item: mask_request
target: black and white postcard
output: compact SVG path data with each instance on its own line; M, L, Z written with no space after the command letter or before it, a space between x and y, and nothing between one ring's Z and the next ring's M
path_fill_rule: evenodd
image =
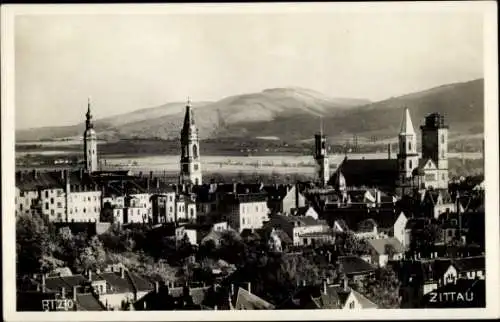
M498 94L497 7L493 1L465 2L172 4L82 5L2 5L2 230L4 320L10 321L239 320L464 318L499 317Z

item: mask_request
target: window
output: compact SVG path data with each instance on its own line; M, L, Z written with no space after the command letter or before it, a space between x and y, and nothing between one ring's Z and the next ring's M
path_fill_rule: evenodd
M411 170L412 166L412 160L409 160L409 167Z
M51 204L54 204L54 198L51 198L50 201Z
M409 151L412 151L412 145L410 141L409 144Z
M48 198L49 193L46 189L45 193L45 197Z
M193 156L194 158L198 158L198 148L196 144L194 144L193 147Z
M91 197L89 195L88 199L89 203L91 201Z
M354 309L355 307L355 302L353 301L352 300L349 304L349 309Z
M55 212L54 209L51 209L51 215L54 215Z
M442 178L443 182L445 179L445 175L446 174L442 173Z
M194 217L194 210L192 207L190 210L190 216L193 217Z
M71 214L73 213L73 209L71 207L69 210L70 215Z
M441 158L443 158L444 160L445 156L444 150L445 149L441 150Z
M441 143L444 144L445 142L445 137L443 133L441 136Z
M48 210L49 209L49 205L47 201L45 204L45 209Z
M453 233L453 231L452 230L448 230L448 237L452 237Z
M169 212L173 212L173 209L171 205L169 208Z
M58 208L61 208L62 206L61 202L58 202L57 205Z
M83 208L83 212L86 213L86 208Z

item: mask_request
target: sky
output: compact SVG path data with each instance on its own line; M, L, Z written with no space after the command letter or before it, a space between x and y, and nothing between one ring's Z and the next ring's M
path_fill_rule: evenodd
M34 127L72 125L83 121L88 97L91 97L94 117L100 118L187 99L194 101L218 100L228 96L262 91L267 88L295 86L312 89L333 97L365 98L375 101L426 89L444 84L471 80L483 77L483 35L481 15L470 13L332 13L296 13L181 14L133 15L129 14L73 15L22 15L15 18L15 108L17 129Z

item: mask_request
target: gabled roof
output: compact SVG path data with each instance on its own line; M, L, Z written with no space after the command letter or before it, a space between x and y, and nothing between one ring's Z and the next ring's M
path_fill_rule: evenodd
M375 270L375 267L365 261L357 256L341 256L337 258L340 266L341 265L344 273L347 275L364 274L372 272Z
M77 309L83 311L102 311L106 310L106 309L100 301L92 294L77 294L76 297L76 301Z
M400 253L404 252L404 248L400 242L396 238L392 237L388 238L378 239L368 239L367 242L378 254L386 254L386 245L388 245L392 246L395 252Z
M374 309L378 308L377 304L374 303L370 300L364 296L364 295L353 289L351 291L353 295L357 300L359 304L360 304L362 309Z
M255 295L240 287L238 290L237 301L236 299L235 309L240 310L267 310L274 309L274 305Z

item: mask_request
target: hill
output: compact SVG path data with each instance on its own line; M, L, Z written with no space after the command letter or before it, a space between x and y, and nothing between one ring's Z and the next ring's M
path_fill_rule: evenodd
M409 108L416 131L426 115L433 112L444 114L450 127L450 137L476 137L483 132L484 102L484 83L483 78L467 82L450 84L373 103L362 99L333 98L309 89L293 87L268 89L261 92L232 96L213 102L199 102L193 104L194 115L200 131L201 138L245 138L268 137L277 138L289 142L309 140L319 127L319 116L323 117L324 131L332 142L340 143L357 135L359 143L394 141L399 129L404 106ZM101 139L152 138L171 139L179 136L184 110L184 103L170 103L164 105L97 120L95 126ZM17 140L31 140L81 136L84 126L80 124L72 127L44 128L16 131Z

